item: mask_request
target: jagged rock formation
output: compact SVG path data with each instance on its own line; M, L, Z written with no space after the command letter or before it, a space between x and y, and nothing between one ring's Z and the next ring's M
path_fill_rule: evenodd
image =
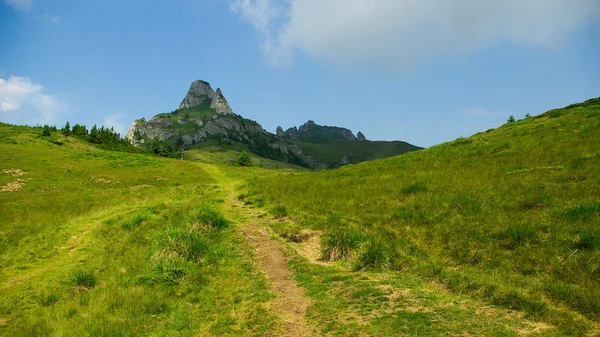
M200 106L205 100L209 99L213 99L215 93L209 83L205 81L201 80L197 80L192 83L188 92L179 107L179 109L190 108Z
M301 149L297 146L286 142L280 138L264 130L258 123L243 118L234 114L227 101L219 88L215 92L207 81L197 80L192 83L178 110L171 112L156 115L149 120L142 118L135 120L131 125L126 135L132 144L143 148L150 144L150 140L157 138L167 140L180 148L190 147L207 139L215 139L224 144L233 142L242 144L251 151L264 157L288 162L318 170L327 168L327 166L302 153Z
M325 143L337 140L346 140L351 141L362 140L366 140L361 132L362 139L360 139L353 134L349 129L331 126L323 126L316 124L314 121L310 120L298 128L294 127L289 128L284 132L282 128L278 126L277 135L283 139L298 140L313 143Z
M321 126L310 120L299 128L293 127L285 131L279 126L275 135L264 130L258 123L234 114L219 87L215 92L207 81L197 80L192 83L178 110L156 115L149 120L142 118L135 120L131 125L126 136L133 145L143 148L149 148L152 140L157 138L168 141L180 149L194 147L198 143L208 140L217 141L218 146L227 146L237 144L260 156L311 168L317 170L395 155L420 148L401 142L367 142L363 134L359 132L356 137L349 129L339 127Z
M212 102L210 108L214 108L216 112L221 113L233 114L233 112L230 107L222 93L219 87L217 89L212 98Z

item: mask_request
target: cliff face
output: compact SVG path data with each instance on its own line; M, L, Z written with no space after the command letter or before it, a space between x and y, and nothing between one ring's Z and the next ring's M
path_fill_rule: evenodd
M327 166L302 153L301 149L264 130L258 123L243 118L234 114L222 92L219 87L215 92L207 81L197 80L192 83L178 110L171 112L156 115L149 120L143 118L135 120L131 125L126 135L132 144L143 148L150 144L150 140L157 138L167 140L180 148L186 148L210 138L219 140L219 142L235 142L243 144L251 151L263 157L288 162L318 170L327 168Z
M215 91L207 81L198 80L193 82L178 109L170 113L158 114L148 120L144 118L138 119L132 123L126 136L133 145L143 148L148 148L152 140L157 138L168 141L180 149L189 148L208 139L216 140L222 146L233 143L242 144L244 148L260 156L319 170L374 159L387 157L419 149L409 144L400 144L396 142L369 142L360 131L356 136L349 129L331 126L321 126L310 120L299 127L293 127L285 130L278 126L275 135L266 131L257 123L234 114L220 88Z
M314 121L310 120L298 128L294 127L289 128L285 131L280 127L277 128L277 135L284 139L297 140L306 142L319 144L322 143L326 143L338 140L356 141L358 140L363 141L367 139L359 131L359 137L355 136L350 130L345 128L332 126L323 126L316 124Z
M191 84L190 88L187 93L179 107L179 109L191 108L199 106L206 100L208 99L212 100L215 94L212 88L208 82L201 80L196 80Z

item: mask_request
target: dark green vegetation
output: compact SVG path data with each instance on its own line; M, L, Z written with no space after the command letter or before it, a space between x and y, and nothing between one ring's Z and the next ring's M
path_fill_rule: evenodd
M220 209L220 188L206 171L196 163L146 155L102 150L78 138L62 136L51 129L51 136L41 136L42 129L0 125L0 288L0 336L129 336L152 335L262 335L272 328L274 317L262 307L271 297L266 282L253 263L250 251L240 234L232 230L229 219L224 218ZM62 143L55 144L53 136Z
M438 285L459 296L466 296L494 307L517 310L525 314L524 318L550 324L539 333L555 335L597 334L600 312L600 98L553 110L539 116L512 121L497 129L397 157L316 173L284 173L251 179L247 199L285 206L301 226L325 231L321 241L321 255L326 260L341 260L341 265L349 265L355 270L389 270L384 274L394 283L409 277ZM359 297L363 302L357 303L346 297L335 297L346 306L355 306L357 311L367 314L369 306L379 295L374 280L369 287L356 276L344 276L324 267L312 265L300 259L297 263L298 279L317 301L313 317L325 321L337 310L330 295L336 291L327 284L339 281L354 289L366 287ZM368 335L383 333L376 327L397 324L398 329L419 326L418 330L404 331L416 335L440 334L455 328L436 323L444 313L406 312L373 321L372 330L330 323L330 331L341 334L363 331ZM471 325L470 332L497 335L515 334L499 327L481 331Z
M290 142L298 146L304 154L308 155L318 161L328 165L331 169L342 166L341 160L346 154L348 159L348 164L356 164L361 162L390 157L412 151L420 150L420 148L405 142L397 141L359 141L337 140L325 143L317 143L319 144L291 140Z

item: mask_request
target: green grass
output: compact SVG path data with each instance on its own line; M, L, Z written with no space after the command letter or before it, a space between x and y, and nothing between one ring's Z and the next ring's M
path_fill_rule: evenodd
M548 334L577 335L597 332L600 314L600 262L597 255L599 246L600 208L597 198L600 193L600 153L597 145L600 141L600 99L589 101L504 125L496 129L400 156L317 173L275 173L250 179L246 199L259 199L269 205L283 205L294 210L294 216L303 227L325 230L321 246L323 250L337 249L343 267L349 263L357 270L387 270L388 277L399 277L398 273L441 285L456 295L466 296L493 306L520 311L529 319L545 322L554 328ZM344 229L349 225L367 234L358 242L348 241ZM326 315L332 306L323 299L314 316ZM308 271L298 278L322 283L324 275L308 276ZM419 332L426 334L440 334L433 324ZM321 291L328 293L333 290L326 283ZM422 315L423 322L432 322L432 317ZM419 320L414 314L405 320ZM319 290L311 293L318 299ZM302 268L313 269L301 262ZM340 225L340 233L333 234Z
M35 129L0 124L0 187L23 178L21 189L0 194L0 336L71 336L218 335L261 336L271 329L276 318L264 309L264 303L272 298L265 279L253 263L251 251L239 233L234 231L220 209L221 190L212 177L197 162L166 159L146 155L105 151L73 138L64 139L60 146L40 137ZM3 173L5 169L17 169L25 172L21 177Z

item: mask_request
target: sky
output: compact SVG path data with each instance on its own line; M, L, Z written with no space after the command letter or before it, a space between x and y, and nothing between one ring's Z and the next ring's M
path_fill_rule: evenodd
M313 120L318 124L347 127L355 133L360 131L370 140L400 140L427 147L503 125L510 115L520 118L600 96L600 0L589 0L151 0L0 0L0 121L13 124L64 126L65 122L113 127L124 135L133 120L177 109L193 80L201 79L222 90L234 112L257 122L272 133L279 125L286 129Z

